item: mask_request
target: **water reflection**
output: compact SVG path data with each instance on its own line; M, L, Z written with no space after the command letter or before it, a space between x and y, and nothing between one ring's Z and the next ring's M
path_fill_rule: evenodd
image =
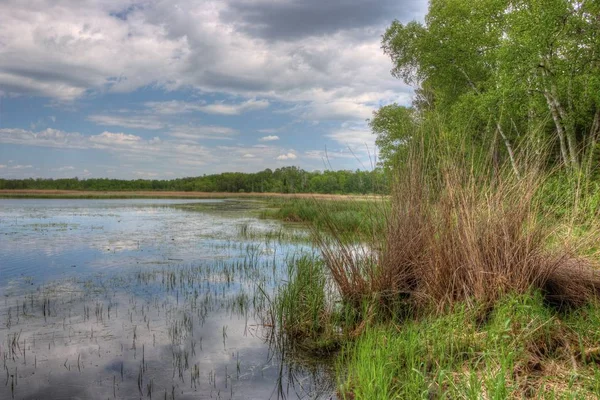
M230 398L237 399L296 398L329 398L331 391L323 366L310 367L285 361L267 345L261 322L267 307L263 291L271 294L285 277L285 257L312 250L305 245L262 238L258 235L240 237L240 224L250 225L253 232L269 232L284 229L276 222L261 221L245 213L228 214L225 204L222 212L192 212L168 206L179 201L36 200L0 201L0 339L0 355L5 375L0 390L0 398L34 399L39 398Z

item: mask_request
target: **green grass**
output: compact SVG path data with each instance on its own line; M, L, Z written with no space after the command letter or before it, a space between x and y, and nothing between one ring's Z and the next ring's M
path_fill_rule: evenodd
M288 266L290 280L281 287L272 306L279 332L279 345L301 352L303 356L334 358L339 396L344 399L482 399L529 398L562 399L597 398L600 394L600 305L594 304L568 310L559 310L548 304L541 292L505 295L494 304L459 303L442 312L402 315L377 314L377 310L366 303L358 314L334 294L326 267L317 257L303 257L291 261Z
M390 323L368 327L355 342L348 342L338 358L337 369L341 397L347 399L397 399L416 398L465 399L545 398L549 399L596 398L600 395L600 370L597 363L597 347L600 342L597 326L600 321L600 307L592 306L571 314L561 314L545 305L540 293L523 295L510 295L501 300L491 312L462 305L442 316L431 316L398 324Z
M274 314L278 325L281 329L279 339L282 346L290 346L311 354L323 356L331 353L339 348L341 337L335 330L333 306L327 297L328 292L327 280L321 260L309 256L305 256L300 258L292 260L288 263L288 274L290 281L282 286L276 297Z
M335 230L335 233L350 238L359 238L363 236L369 236L383 232L385 224L385 215L390 203L384 199L362 200L327 200L305 199L297 199L271 199L267 201L267 206L260 214L261 218L267 218L278 219L283 221L309 224L317 230L326 231Z

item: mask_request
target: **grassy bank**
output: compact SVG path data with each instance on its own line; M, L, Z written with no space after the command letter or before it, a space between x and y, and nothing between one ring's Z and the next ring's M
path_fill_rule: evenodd
M358 240L367 238L371 240L373 235L382 234L386 223L386 216L389 212L389 200L385 197L366 197L359 197L331 198L338 201L323 201L318 197L271 198L267 200L266 207L261 212L260 217L277 219L287 222L302 223L312 227L315 233L322 232L334 233L350 240Z
M338 357L338 373L342 398L372 399L441 398L495 399L516 398L596 398L600 393L600 369L598 363L598 328L600 309L597 305L591 305L571 313L559 313L546 305L540 292L519 295L507 295L500 300L491 312L461 304L440 316L430 316L400 324L391 323L368 326L356 342L347 345Z
M290 267L290 282L282 288L272 306L272 315L280 343L313 355L334 357L340 397L347 399L434 398L597 398L600 394L600 369L599 302L600 277L597 249L597 202L591 178L580 171L568 172L545 168L544 148L522 149L517 174L510 163L498 164L480 147L439 132L428 131L407 146L401 162L395 169L395 182L389 206L377 208L356 203L344 210L334 209L342 204L318 207L297 203L280 206L277 215L309 222L313 226L315 242L321 251L321 258L296 260ZM366 220L379 221L377 229L359 228ZM356 224L338 222L337 211Z

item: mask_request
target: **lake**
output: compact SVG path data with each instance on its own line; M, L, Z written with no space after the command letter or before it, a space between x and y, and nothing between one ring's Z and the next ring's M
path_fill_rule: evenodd
M283 357L282 352L270 346L269 301L287 278L287 263L295 257L314 253L305 230L276 221L258 219L261 202L249 200L100 200L0 199L0 361L4 364L0 373L0 399L35 399L85 398L90 399L134 398L181 399L191 398L252 399L289 398L331 398L333 394L327 368L291 357Z

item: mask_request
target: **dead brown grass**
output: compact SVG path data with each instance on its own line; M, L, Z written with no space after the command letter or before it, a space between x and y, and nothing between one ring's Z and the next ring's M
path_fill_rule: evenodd
M596 297L600 288L600 278L595 261L579 255L579 244L571 237L560 235L556 229L562 222L547 218L538 193L544 182L544 174L536 162L523 162L522 176L516 177L511 170L475 172L474 167L449 155L432 162L425 157L423 147L416 147L399 170L392 194L392 212L386 216L388 231L384 238L373 238L370 247L376 251L359 251L336 238L321 238L319 243L327 264L343 298L356 305L367 299L377 299L382 305L389 306L400 302L416 309L441 312L458 303L491 305L508 293L525 293L532 290L541 290L549 302L559 305L580 305Z

